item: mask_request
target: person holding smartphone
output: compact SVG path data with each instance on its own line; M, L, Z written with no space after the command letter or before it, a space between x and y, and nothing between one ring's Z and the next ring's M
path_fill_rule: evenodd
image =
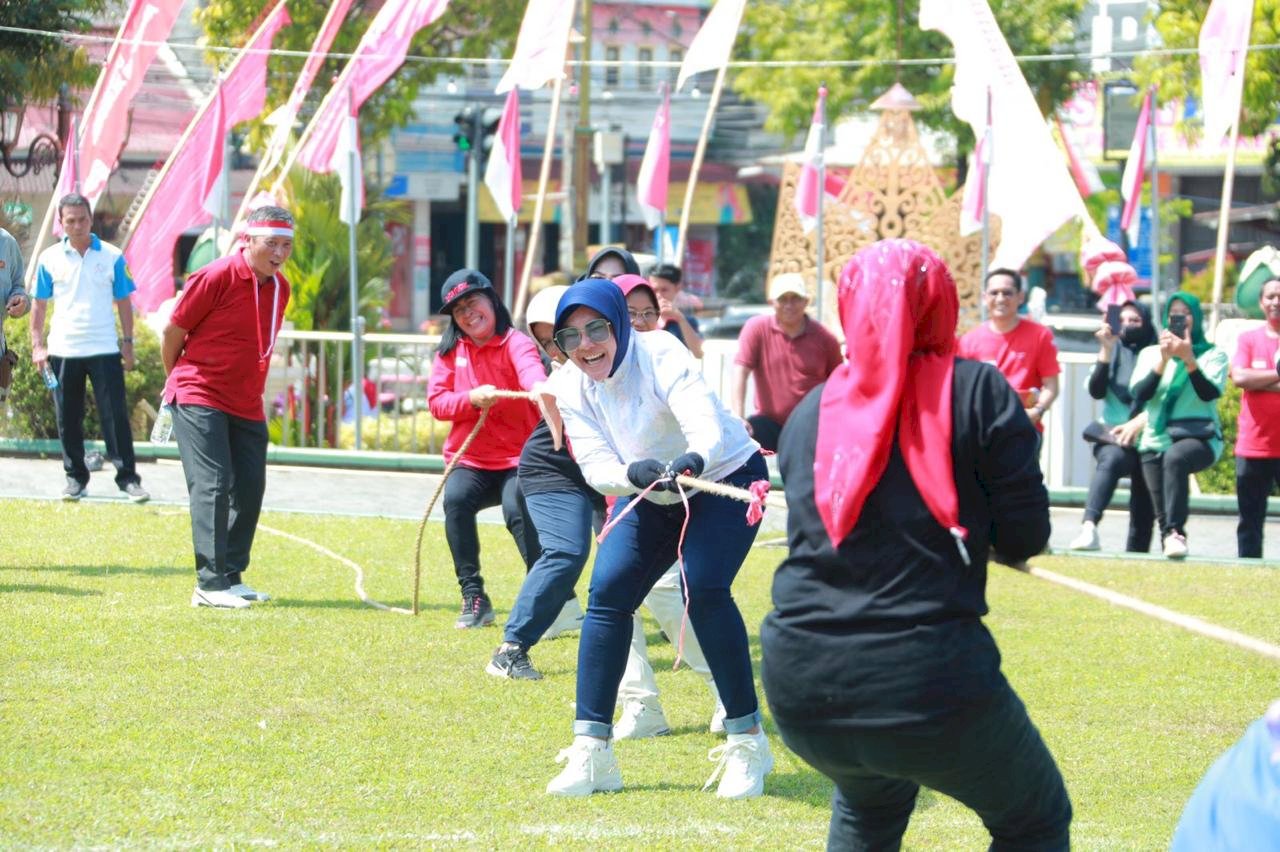
M1158 343L1140 351L1129 385L1135 402L1143 406L1148 420L1136 443L1144 475L1161 533L1163 554L1169 559L1183 559L1189 554L1185 524L1189 513L1189 476L1214 464L1224 448L1218 405L1230 365L1226 353L1206 341L1203 329L1203 316L1199 300L1186 292L1172 293L1165 307L1165 329L1159 334Z
M1130 478L1129 527L1126 551L1144 553L1149 551L1154 517L1152 504L1141 471L1141 464L1134 444L1147 418L1135 403L1129 385L1139 352L1157 341L1147 310L1132 300L1118 305L1109 305L1106 318L1095 335L1100 345L1098 356L1088 381L1087 390L1092 398L1103 402L1101 421L1104 439L1093 442L1093 452L1097 465L1089 487L1081 530L1068 546L1073 550L1091 551L1100 549L1098 526L1121 478Z

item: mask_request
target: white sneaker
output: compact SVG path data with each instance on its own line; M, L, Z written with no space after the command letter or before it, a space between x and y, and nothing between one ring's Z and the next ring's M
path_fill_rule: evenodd
M237 609L250 607L251 602L228 590L207 591L197 587L193 592L190 604L194 607L204 606L216 608Z
M711 719L709 728L711 733L716 734L725 734L725 727L724 723L727 715L726 709L721 701L717 700Z
M1187 543L1186 537L1182 534L1175 531L1166 536L1163 541L1163 553L1166 558L1173 559L1184 559L1188 555L1189 549Z
M548 783L546 790L548 795L571 796L585 796L595 792L615 792L622 789L622 779L614 752L609 742L586 736L575 736L572 746L559 752L556 758L557 763L568 762L563 771Z
M268 593L257 591L244 583L239 583L228 588L228 592L250 602L263 602L268 601L272 598Z
M1068 544L1068 549L1075 551L1096 551L1100 549L1100 541L1096 523L1087 521L1082 524L1079 534Z
M718 764L703 789L707 790L720 777L716 795L723 798L740 799L760 796L763 792L765 776L772 770L774 763L767 738L762 731L756 734L729 734L727 742L710 750L708 758Z
M578 630L582 627L584 619L584 613L576 596L566 601L556 619L543 635L542 640L553 639L570 632Z
M640 699L629 699L624 701L622 713L618 722L614 725L613 734L615 740L648 738L670 734L671 730L657 697Z

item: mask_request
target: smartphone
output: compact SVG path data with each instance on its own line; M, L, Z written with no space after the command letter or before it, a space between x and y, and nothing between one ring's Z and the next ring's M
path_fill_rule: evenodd
M1167 327L1170 332L1180 338L1185 338L1187 329L1187 315L1174 314L1169 316Z
M1112 304L1107 307L1106 312L1106 322L1110 330L1113 335L1119 336L1121 331L1121 314L1122 306L1117 304Z

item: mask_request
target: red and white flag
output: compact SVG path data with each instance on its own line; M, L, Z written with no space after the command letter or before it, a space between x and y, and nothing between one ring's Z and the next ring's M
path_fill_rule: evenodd
M680 91L687 79L700 72L719 69L728 63L744 11L745 0L718 0L708 14L686 53L681 65L675 89Z
M1213 0L1202 24L1198 40L1202 93L1201 99L1205 142L1217 145L1236 119L1241 108L1242 90L1254 4L1253 0Z
M990 164L987 144L990 138L985 134L979 137L970 158L962 202L959 231L962 236L968 236L983 230L983 221L986 204L986 177Z
M825 103L828 89L824 86L819 88L817 100L806 142L802 167L797 184L795 199L795 208L806 234L813 230L816 225L820 205L823 201L826 194L826 184L824 180L820 190L820 173L823 169L823 143L825 123Z
M569 35L576 5L575 0L529 0L521 25L511 62L495 89L498 95L517 87L531 90L540 88L563 74Z
M1001 216L1001 238L993 260L994 267L1019 268L1037 247L1066 221L1086 211L1046 122L997 23L986 0L920 0L919 26L943 32L954 45L955 63L952 103L954 114L971 125L976 136L982 136L988 113L988 90L990 97L992 153L985 200L992 214Z
M483 180L506 223L514 219L522 204L523 184L520 135L520 114L518 88L513 87L508 93L489 156Z
M94 205L102 194L119 158L128 130L128 107L141 86L147 69L161 46L167 40L184 0L133 0L107 58L100 77L83 114L78 148L80 193ZM55 199L73 191L73 170L63 169L54 194Z
M1131 247L1137 243L1140 218L1136 215L1141 205L1142 188L1145 181L1148 159L1153 154L1150 127L1153 116L1152 93L1149 89L1144 99L1122 177L1121 192L1124 202L1120 226L1127 233Z
M330 171L335 149L347 118L352 110L357 113L365 101L402 65L413 37L420 30L437 20L448 6L448 0L387 0L375 17L337 81L330 89L307 130L296 161L313 172L326 173Z
M338 174L341 186L341 195L339 209L339 220L351 226L358 226L365 200L362 157L357 114L353 111L347 117L339 137L330 166L331 170Z
M265 106L268 50L276 33L291 21L283 1L274 9L234 60L218 85L194 117L179 147L172 152L125 246L125 255L138 288L133 298L141 311L150 312L173 294L173 249L179 235L185 230L208 223L216 213L212 211L223 175L226 135L234 125L258 116Z
M1055 116L1055 122L1064 151L1068 159L1069 166L1073 179L1082 198L1087 198L1103 190L1105 186L1095 164L1090 160L1080 157L1077 150L1060 119Z
M354 0L335 0L329 9L287 101L275 110L263 121L274 128L263 154L259 172L263 174L271 172L278 164L284 153L288 139L303 103Z
M637 179L637 201L646 225L650 229L658 228L665 216L668 200L670 157L670 95L665 81L661 86L662 101L656 111Z

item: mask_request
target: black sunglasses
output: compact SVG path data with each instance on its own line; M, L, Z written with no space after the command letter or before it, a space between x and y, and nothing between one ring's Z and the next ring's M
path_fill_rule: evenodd
M562 352L569 354L578 348L582 343L583 331L591 342L602 343L608 340L611 334L611 323L602 317L588 321L581 330L572 327L561 329L554 334L555 342Z

